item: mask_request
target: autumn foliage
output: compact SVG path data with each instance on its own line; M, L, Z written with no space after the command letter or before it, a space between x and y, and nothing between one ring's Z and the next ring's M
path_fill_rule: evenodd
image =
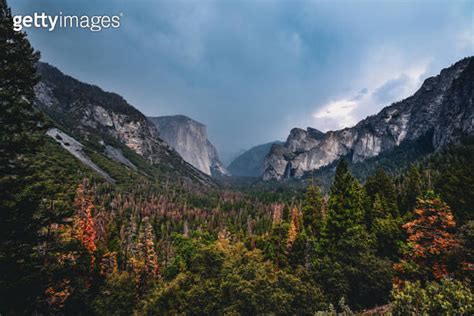
M457 246L458 242L453 232L456 223L449 207L437 196L433 192L429 192L421 198L418 198L416 207L414 211L415 219L403 225L408 237L407 239L408 249L400 262L395 265L395 269L399 274L401 280L406 279L416 279L421 277L425 277L429 279L441 279L449 275L447 264L449 256Z
M117 258L117 253L115 252L106 252L102 257L100 263L100 274L103 276L109 276L115 273L117 273L118 269Z
M155 249L154 237L154 233L153 228L149 221L146 217L143 222L143 232L141 238L141 245L144 264L145 271L147 276L154 278L158 277L159 268L157 256Z
M292 209L290 224L288 232L287 245L287 249L291 249L298 236L298 234L300 227L300 213L299 211L296 207Z
M58 311L64 307L66 300L70 297L72 290L70 284L70 280L64 279L54 286L48 287L45 291L46 303L50 306L53 311Z
M85 189L85 186L82 182L78 187L76 191L75 206L76 207L75 214L73 220L73 237L81 243L85 249L91 256L91 266L93 266L95 261L94 254L97 249L95 242L96 234L94 226L94 222L92 217L92 213L95 207L93 203L92 196L88 195Z

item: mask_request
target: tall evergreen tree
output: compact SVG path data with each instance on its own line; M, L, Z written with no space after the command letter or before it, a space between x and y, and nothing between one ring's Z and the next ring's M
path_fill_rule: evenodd
M0 125L0 166L2 175L9 175L16 170L23 161L21 156L28 152L34 151L34 138L32 132L39 130L39 113L33 109L32 105L35 97L34 88L39 79L36 73L36 64L39 59L39 53L35 52L28 40L25 33L14 31L11 12L7 5L6 0L0 0L0 102L1 106Z
M402 241L403 235L401 227L403 218L399 217L394 218L390 212L386 212L386 209L383 207L382 200L377 192L373 205L370 210L373 217L371 224L371 232L376 239L376 243L377 255L396 260L398 260L399 249L398 244Z
M319 187L312 184L307 189L302 210L303 216L303 225L309 237L314 239L318 237L321 233L322 226L323 222L323 211L324 203Z
M422 181L420 173L416 166L412 165L404 178L402 183L401 194L401 210L403 214L411 210L415 207L416 203L417 197L421 195L422 191Z
M375 201L376 195L379 195L381 205L380 206L384 212L390 213L393 217L397 217L398 215L397 197L395 184L390 176L382 169L378 169L373 176L368 177L364 187L368 196L370 205L373 205Z
M33 109L34 93L34 87L38 80L36 73L36 64L40 55L34 51L24 33L13 31L13 18L5 0L0 0L0 160L0 308L0 314L14 313L19 314L26 312L38 294L38 279L41 278L38 261L35 260L34 251L37 241L40 220L35 216L40 200L31 187L33 180L29 178L28 161L28 155L37 149L37 136L35 132L41 129L40 115Z
M401 219L399 215L397 199L397 193L395 184L391 177L382 169L378 169L373 176L368 177L364 187L366 191L368 200L366 210L366 224L369 230L376 239L376 243L377 254L384 257L398 260L398 245L402 240Z
M364 190L356 178L350 173L346 162L342 160L337 167L334 181L330 191L330 195L328 203L328 213L326 218L320 245L321 256L327 256L315 261L316 278L326 285L325 289L333 302L337 302L342 297L346 297L353 306L359 309L386 302L390 289L391 281L390 268L388 264L374 256L374 243L365 226L365 212L366 196ZM371 271L370 277L366 271ZM319 271L325 271L322 275Z
M324 218L324 214L325 202L321 194L319 187L312 183L307 189L303 202L302 213L302 230L299 241L303 249L302 254L295 254L300 257L298 262L303 262L307 269L312 265L312 261L315 255L318 251L319 239L321 238ZM290 258L290 261L295 261Z
M346 160L341 160L337 167L334 181L330 191L330 195L328 203L328 214L325 223L324 238L329 248L335 250L340 245L344 244L343 240L345 235L351 235L355 233L355 230L365 231L364 222L364 217L365 195L362 187L356 178L349 172Z
M292 211L287 237L287 243L288 261L290 265L295 266L304 264L307 258L308 236L306 235L306 231L302 228L303 221L301 213L295 206Z

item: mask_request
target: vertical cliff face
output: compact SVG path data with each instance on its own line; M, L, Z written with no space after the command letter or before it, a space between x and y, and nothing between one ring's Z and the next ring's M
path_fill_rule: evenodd
M344 156L350 157L353 162L359 162L378 155L399 146L404 141L417 139L432 132L432 145L435 150L449 143L456 142L461 136L474 134L473 86L474 78L474 58L470 57L462 60L450 67L442 70L438 76L428 78L414 95L400 102L395 103L385 108L376 115L366 118L353 127L337 131L331 131L323 133L311 128L304 130L295 128L291 131L285 144L273 146L265 160L264 180L281 180L287 178L299 178L309 171L321 168Z
M451 88L446 95L444 102L446 105L441 109L439 117L439 123L436 125L433 140L434 147L438 148L450 143L456 142L459 137L467 135L474 135L474 59L469 64L457 78L453 83Z
M41 77L40 83L35 87L36 97L35 106L48 115L57 126L75 136L87 141L97 147L102 147L105 155L133 169L125 160L120 149L115 147L119 144L124 145L147 160L151 164L163 166L165 169L188 178L202 182L208 182L209 178L202 174L182 159L176 151L160 138L156 127L140 112L128 103L120 96L114 93L106 92L98 87L81 82L62 73L56 68L44 63L38 63L38 71Z
M186 161L204 173L209 175L218 176L230 175L219 160L218 154L215 148L207 138L206 126L183 115L177 115L175 116L151 117L147 118L155 125L159 132L160 137L176 150L183 158Z

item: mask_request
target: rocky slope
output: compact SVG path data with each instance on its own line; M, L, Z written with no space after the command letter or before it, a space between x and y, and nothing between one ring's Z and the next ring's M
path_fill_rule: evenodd
M225 176L230 174L228 172L219 160L218 154L215 148L208 139L205 125L182 115L176 115L174 116L151 117L147 118L155 125L159 132L161 138L164 140L178 152L184 160L192 165L207 175L220 176Z
M108 174L93 162L87 155L84 151L84 146L79 142L70 136L56 128L52 128L47 131L47 135L51 137L72 155L75 157L85 165L98 174L110 183L115 183L115 180L111 178Z
M264 171L264 164L265 158L268 154L273 144L283 144L279 141L275 141L253 147L238 156L232 161L228 167L229 172L234 176L247 177L261 177Z
M53 122L56 126L81 142L86 142L95 148L99 148L104 155L132 169L136 168L123 155L123 150L130 150L142 157L151 165L156 165L180 176L205 183L212 183L209 178L184 161L174 149L161 139L155 126L140 112L115 93L106 92L98 87L81 82L64 74L54 67L45 63L38 63L38 70L41 80L35 89L37 97L35 106L45 113Z
M292 130L286 142L281 145L273 145L270 152L265 160L264 180L281 180L287 178L300 178L308 172L328 165L342 157L346 157L355 163L374 157L391 150L405 143L429 136L433 151L449 143L456 142L463 136L474 134L474 110L473 106L474 80L474 57L469 57L462 60L448 68L442 70L439 75L426 79L420 89L412 96L385 108L376 115L366 118L353 127L341 130L324 133L311 128L304 130L296 128Z

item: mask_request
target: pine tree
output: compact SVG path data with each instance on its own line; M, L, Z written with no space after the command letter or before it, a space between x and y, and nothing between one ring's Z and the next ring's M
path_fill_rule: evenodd
M398 243L402 241L403 235L401 227L402 222L400 217L394 218L391 213L387 211L383 204L379 194L377 192L374 202L370 211L373 217L371 224L371 232L376 239L377 244L376 247L378 255L393 259L398 260Z
M461 278L467 278L473 281L474 277L474 221L470 221L459 228L458 234L459 244L459 248L457 252L457 259L461 266Z
M401 199L401 208L402 214L411 210L416 206L417 197L421 195L422 191L422 182L420 172L416 166L412 165L409 170L407 174L403 180L402 186Z
M369 200L369 205L374 205L376 196L378 195L381 210L385 213L390 213L394 218L398 217L398 210L396 188L394 183L391 177L382 169L378 169L374 175L370 177L368 177L364 187ZM385 214L379 214L383 217L385 217ZM369 219L373 221L373 218Z
M323 222L323 209L324 203L319 187L314 185L310 185L307 189L305 196L304 203L302 210L303 216L303 224L304 228L307 232L308 236L315 239L320 236Z
M319 239L320 239L322 232L324 216L324 201L319 188L312 183L307 189L303 203L302 212L302 227L299 240L289 259L290 263L303 263L307 270L312 266L313 259L318 250L317 248ZM298 251L298 248L302 248L302 251Z
M357 231L365 235L364 216L364 211L365 195L363 189L356 178L349 172L347 164L344 159L337 166L334 182L330 190L330 195L328 203L328 214L325 222L324 235L324 242L328 251L338 251L340 255L344 256L344 249L337 249L340 245L344 244L343 240L347 234L352 235Z
M30 189L34 181L30 176L28 154L34 153L39 146L38 136L34 133L40 130L41 121L38 113L32 107L35 95L34 87L38 81L35 65L39 58L39 54L35 53L28 40L25 33L14 32L12 16L5 0L0 0L0 314L16 314L31 313L35 299L43 291L38 285L42 279L40 259L35 251L35 247L38 243L38 231L41 226L42 222L38 212L41 197L36 195L34 190Z
M5 175L15 175L17 169L25 163L22 156L26 153L34 151L36 142L33 132L40 130L40 114L32 107L35 97L34 86L38 83L39 79L36 72L36 64L39 59L39 53L35 52L28 40L25 33L14 31L11 12L7 5L5 0L0 0L0 103L1 107L0 124L0 174Z
M387 300L390 291L391 281L390 269L386 267L387 263L374 256L374 243L365 226L365 213L366 195L358 180L350 173L346 162L342 160L337 167L334 181L330 191L330 195L328 203L328 212L319 245L319 254L315 262L316 280L327 286L324 290L328 292L331 300L338 300L343 296L347 297L352 305L357 308L364 308L373 304L380 304ZM370 276L366 271L371 271ZM326 271L322 274L318 271Z
M288 239L289 225L287 222L278 222L272 225L272 229L270 233L266 238L263 245L268 258L275 262L277 266L282 267L286 266L288 262L287 253L287 242L284 241Z

